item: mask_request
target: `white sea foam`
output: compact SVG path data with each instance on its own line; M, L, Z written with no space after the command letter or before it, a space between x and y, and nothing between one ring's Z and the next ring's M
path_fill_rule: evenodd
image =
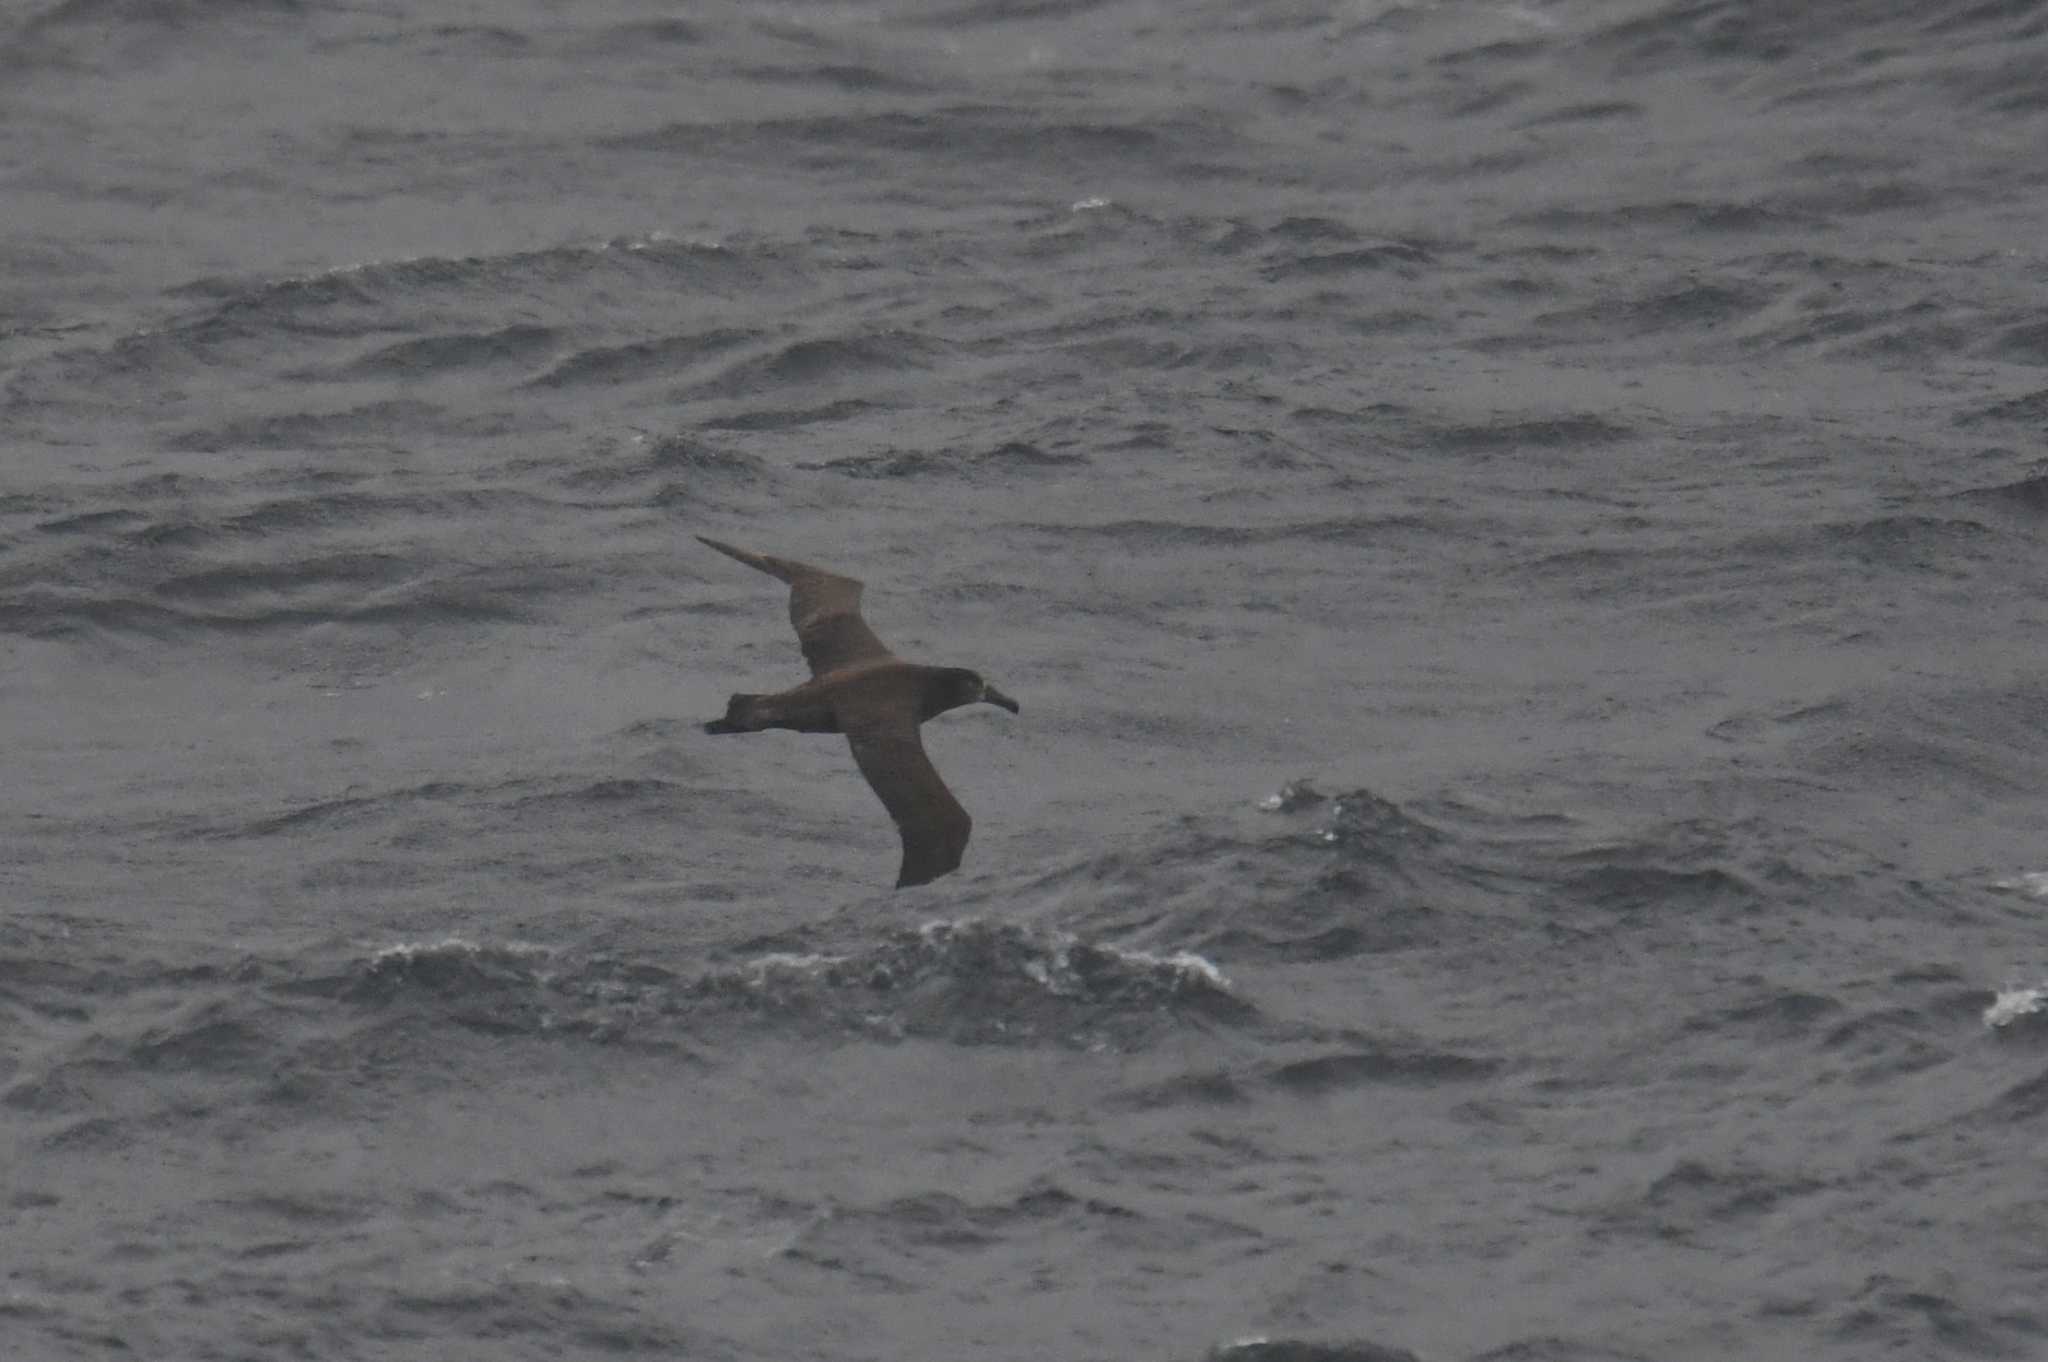
M402 942L386 946L373 952L370 958L374 964L393 960L408 961L423 955L475 953L480 949L473 941L452 935L435 942Z
M2001 989L1984 1013L1983 1022L1987 1028L2002 1028L2023 1017L2038 1013L2048 1006L2048 986Z
M438 941L424 942L401 942L380 948L371 953L370 960L374 966L390 962L410 962L421 957L461 955L474 957L489 951L505 955L538 958L553 955L551 948L522 941L511 941L486 947L461 936L451 935Z
M1258 801L1256 806L1263 812L1291 812L1297 809L1323 803L1326 797L1314 788L1307 777L1284 782L1280 789Z
M1994 888L2022 892L2037 898L2048 898L2048 872L2037 871L2024 873L1992 882Z
M810 973L846 962L847 956L822 953L771 952L747 961L747 969L759 974L781 971Z
M1219 990L1227 992L1232 988L1229 978L1214 963L1194 952L1178 951L1166 956L1160 956L1149 952L1100 947L1130 964L1153 969L1168 969L1184 976L1193 978Z
M1230 993L1233 985L1219 967L1198 954L1185 950L1163 955L1148 951L1083 940L1072 933L1052 930L1029 934L1041 954L1019 966L1028 978L1055 993L1074 992L1079 986L1073 972L1072 953L1082 947L1107 955L1133 972L1150 973L1166 972L1178 976L1177 984L1197 984ZM976 918L930 920L919 927L919 935L928 946L937 947L954 934L976 930L987 925Z

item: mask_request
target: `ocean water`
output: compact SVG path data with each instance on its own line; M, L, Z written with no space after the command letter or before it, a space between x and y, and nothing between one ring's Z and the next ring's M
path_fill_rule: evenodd
M2048 4L2027 0L1754 5L1724 1L941 0L332 6L289 0L35 0L0 9L0 1347L10 1359L900 1359L1441 1362L2048 1357L2048 843ZM905 656L979 668L1023 703L935 719L925 742L977 823L960 873L897 893L895 834L837 738L703 735L727 696L802 678L779 586L698 545L700 532L865 578L868 619Z

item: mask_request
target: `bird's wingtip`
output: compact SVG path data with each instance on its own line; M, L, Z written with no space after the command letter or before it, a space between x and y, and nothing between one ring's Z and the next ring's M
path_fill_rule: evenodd
M774 573L774 568L770 567L763 556L740 548L727 542L706 535L698 534L694 536L702 543L720 553L758 570Z

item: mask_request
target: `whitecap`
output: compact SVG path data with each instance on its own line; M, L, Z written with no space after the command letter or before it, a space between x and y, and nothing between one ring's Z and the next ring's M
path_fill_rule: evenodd
M2002 1028L2023 1017L2041 1012L2048 1004L2048 987L2001 989L1984 1013L1983 1022L1987 1028Z
M1231 982L1218 966L1201 955L1185 950L1162 956L1143 951L1098 946L1097 948L1127 963L1144 969L1169 971L1191 982L1199 982L1223 992L1232 991Z
M517 940L487 947L461 936L451 935L438 941L426 942L400 942L377 949L368 957L373 966L389 963L408 963L423 957L463 956L476 957L487 952L516 957L542 958L554 953L547 947Z
M813 973L844 963L849 957L823 953L771 952L746 961L746 968L757 974L783 971L801 973Z
M1285 782L1279 790L1258 801L1257 806L1262 812L1288 812L1326 802L1327 797L1315 789L1307 777ZM1341 805L1334 812L1341 811Z

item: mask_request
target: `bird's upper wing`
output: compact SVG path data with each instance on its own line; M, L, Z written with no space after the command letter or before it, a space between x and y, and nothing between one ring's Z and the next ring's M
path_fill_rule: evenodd
M790 616L805 658L814 676L822 676L850 663L891 658L893 654L871 630L859 612L863 583L802 563L744 550L720 541L698 535L703 543L737 560L790 584Z
M835 703L837 715L860 769L898 826L904 851L897 888L925 883L958 868L969 838L973 821L946 786L923 749L919 733L915 694L902 688L869 687L850 694Z

